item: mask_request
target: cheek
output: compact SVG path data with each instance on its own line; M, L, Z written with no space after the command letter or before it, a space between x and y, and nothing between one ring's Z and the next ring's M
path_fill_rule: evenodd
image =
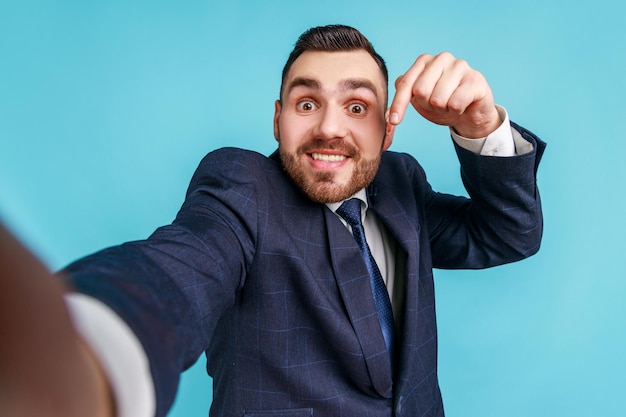
M305 134L307 130L306 126L300 121L293 120L292 118L286 117L282 117L278 124L279 138L282 147L289 148L296 148L300 142L301 143L306 136Z
M370 155L377 155L380 153L383 143L385 135L385 124L377 121L373 121L370 123L363 123L353 128L354 135L363 153Z

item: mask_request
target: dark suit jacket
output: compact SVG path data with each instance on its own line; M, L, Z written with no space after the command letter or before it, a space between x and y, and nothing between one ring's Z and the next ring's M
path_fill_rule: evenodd
M395 238L406 260L405 291L397 368L393 378L374 306L367 272L354 239L327 206L312 202L299 191L285 174L276 155L269 157L237 149L222 149L206 155L193 177L184 203L173 224L158 229L149 239L108 249L71 264L66 271L77 289L105 301L127 321L140 339L150 360L157 396L158 415L165 415L173 400L180 372L190 367L205 350L214 388L211 416L348 416L444 416L437 376L437 339L432 268L483 268L521 259L538 251L542 232L542 219L535 175L544 144L527 131L518 128L535 146L533 153L513 158L481 157L458 148L462 177L472 200L433 192L420 165L409 155L385 151L377 177L367 189L370 206Z

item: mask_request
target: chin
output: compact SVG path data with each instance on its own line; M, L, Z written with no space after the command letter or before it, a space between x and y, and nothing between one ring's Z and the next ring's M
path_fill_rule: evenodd
M321 203L333 203L342 201L350 197L366 186L367 183L364 184L352 181L346 184L338 184L332 181L319 181L309 182L305 184L297 183L304 193L312 200Z

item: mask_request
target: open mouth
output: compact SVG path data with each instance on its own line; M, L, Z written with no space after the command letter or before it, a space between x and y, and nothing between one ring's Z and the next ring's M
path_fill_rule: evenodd
M339 162L344 160L348 158L344 155L330 154L315 153L311 153L310 156L313 160L317 161L330 162Z

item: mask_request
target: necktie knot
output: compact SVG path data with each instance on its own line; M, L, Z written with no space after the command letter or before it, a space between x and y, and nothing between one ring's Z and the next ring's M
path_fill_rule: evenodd
M353 227L362 225L361 220L361 201L356 198L351 198L351 199L344 201L341 205L336 211L349 225Z

